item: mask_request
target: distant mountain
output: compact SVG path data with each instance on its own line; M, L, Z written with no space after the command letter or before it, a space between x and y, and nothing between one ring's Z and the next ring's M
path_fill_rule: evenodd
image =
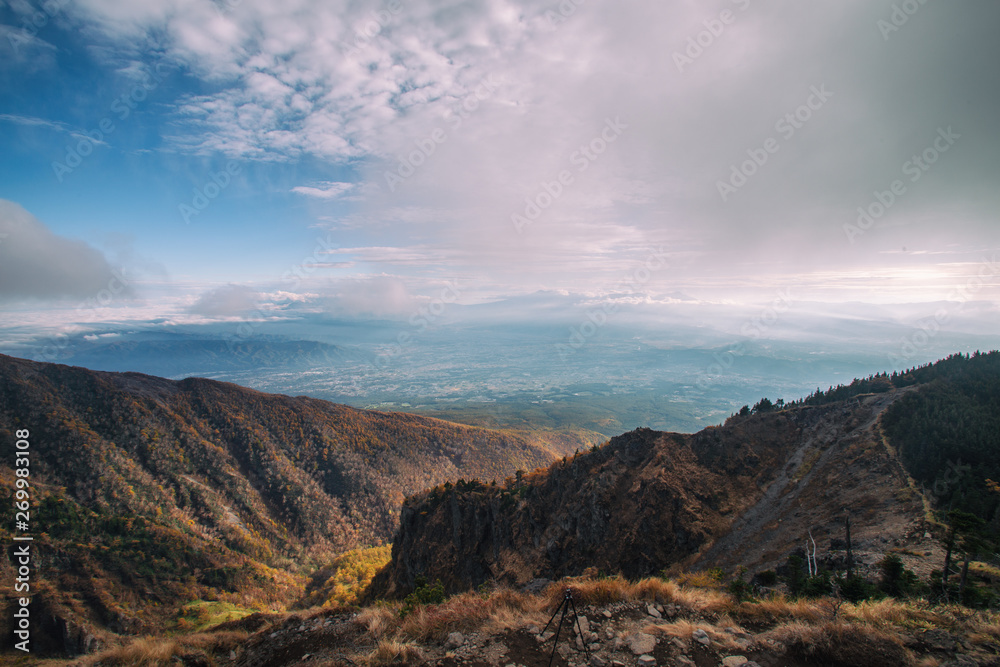
M0 428L5 434L0 447L0 539L9 545L14 522L14 431L30 431L31 531L37 556L33 585L37 638L50 637L50 649L76 651L101 641L102 632L139 633L162 629L178 603L201 598L267 605L282 601L303 585L303 572L347 548L388 541L396 527L403 497L430 486L461 477L502 480L519 469L531 469L554 460L556 454L524 437L411 415L364 411L311 398L266 394L234 385L196 378L175 381L134 373L109 373L0 356ZM4 558L0 575L13 580L12 565ZM5 632L13 612L4 611L0 625Z
M986 476L1000 477L1000 432L995 423L1000 412L1000 351L969 357L956 355L929 367L856 381L787 406L764 400L719 426L688 435L640 429L612 439L609 444L496 487L475 481L440 486L407 499L393 543L392 561L373 583L373 596L407 594L418 577L441 581L448 591L464 590L491 579L521 585L533 579L577 575L590 568L637 578L675 567L721 567L730 572L741 564L755 571L776 566L812 535L827 554L843 536L844 515L853 516L855 549L876 551L879 544L919 539L933 527L926 523L921 489L911 481L912 477L940 498L992 520L997 504Z
M78 336L62 343L58 361L98 370L128 372L137 370L159 376L180 377L254 370L282 370L289 371L322 368L333 368L364 359L365 355L356 349L305 340L293 340L261 336L241 338L138 332L120 338L117 334Z

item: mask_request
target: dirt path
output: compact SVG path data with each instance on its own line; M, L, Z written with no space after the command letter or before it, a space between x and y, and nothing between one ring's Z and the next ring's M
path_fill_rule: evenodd
M759 500L734 522L729 532L714 543L694 564L694 568L711 566L744 564L752 570L773 565L769 553L779 546L785 547L796 540L805 539L812 524L819 525L830 521L830 513L843 509L832 506L822 507L818 494L825 500L832 495L832 490L825 489L822 479L840 466L849 465L844 461L846 448L862 443L882 442L876 426L881 415L903 392L860 396L845 409L822 406L812 409L826 413L804 412L794 418L803 423L803 442L778 472ZM817 416L819 421L804 425Z

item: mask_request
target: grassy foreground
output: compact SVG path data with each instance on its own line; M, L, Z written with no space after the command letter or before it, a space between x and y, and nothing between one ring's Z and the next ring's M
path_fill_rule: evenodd
M975 611L959 606L886 599L855 604L829 598L791 599L779 593L767 598L741 602L720 588L697 586L655 577L631 582L618 577L565 579L534 595L502 588L458 594L435 604L424 604L412 598L407 602L380 602L364 607L317 607L294 614L256 614L200 632L145 638L69 663L80 667L185 664L218 665L252 664L369 665L443 665L476 664L499 644L516 659L506 658L498 664L533 664L533 656L546 659L553 644L540 642L535 636L562 601L568 587L580 612L604 627L592 651L631 665L637 662L626 643L639 632L655 637L657 664L687 664L682 660L704 655L717 660L729 655L744 655L766 665L771 657L786 665L911 665L933 667L959 655L968 655L982 665L1000 657L1000 615L992 611ZM584 654L569 649L569 641L563 641L555 664L585 664ZM456 631L471 639L459 647L447 642ZM662 619L650 614L650 605L661 605ZM708 645L691 640L697 635L708 635Z

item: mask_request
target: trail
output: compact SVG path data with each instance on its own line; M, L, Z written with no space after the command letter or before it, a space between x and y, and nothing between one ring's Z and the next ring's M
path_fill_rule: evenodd
M875 427L882 412L905 392L895 391L884 394L858 396L853 411L866 411L859 426L841 430L847 414L843 409L827 411L815 424L803 426L805 439L801 446L790 456L786 465L780 470L756 503L735 520L730 530L697 558L695 568L701 563L716 565L725 561L750 562L765 556L762 548L759 553L752 553L756 545L767 545L776 543L782 530L795 532L796 528L788 526L788 519L795 516L801 497L819 472L825 470L842 450L849 436L856 434L876 440ZM823 410L824 406L817 406L797 415L797 421L804 422L813 416L810 411Z

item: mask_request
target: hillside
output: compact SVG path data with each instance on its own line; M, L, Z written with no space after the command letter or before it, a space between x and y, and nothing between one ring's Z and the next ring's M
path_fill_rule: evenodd
M722 567L728 573L743 565L752 573L780 566L791 552L814 538L824 561L843 561L844 517L852 518L854 545L862 565L873 565L892 547L907 552L904 564L926 576L940 551L918 484L935 486L935 476L947 477L948 496L960 495L968 508L991 520L994 507L985 477L994 470L1000 449L1000 431L990 428L997 412L1000 353L955 357L908 373L873 377L785 406L764 400L752 410L746 407L722 426L687 435L641 429L612 439L607 445L494 487L474 481L438 487L406 499L390 562L373 584L372 595L404 595L413 590L418 577L441 581L447 591L462 591L491 580L519 586L531 581L580 574L589 567L634 578L651 575L666 569ZM979 462L983 468L958 465L961 460Z
M14 431L26 428L30 433L31 530L39 560L34 581L38 650L76 651L92 648L116 634L159 631L172 621L179 604L204 597L242 605L286 604L303 588L305 572L354 546L383 543L391 538L404 496L459 476L501 480L518 469L540 466L556 458L544 445L507 433L463 426L412 415L364 411L309 398L266 394L229 384L194 378L174 381L132 373L108 373L0 356L0 428L5 434L0 448L0 538L9 544L14 518ZM13 580L13 565L6 558L0 564L0 576ZM3 611L0 627L6 633L12 614ZM4 591L8 606L14 593Z

